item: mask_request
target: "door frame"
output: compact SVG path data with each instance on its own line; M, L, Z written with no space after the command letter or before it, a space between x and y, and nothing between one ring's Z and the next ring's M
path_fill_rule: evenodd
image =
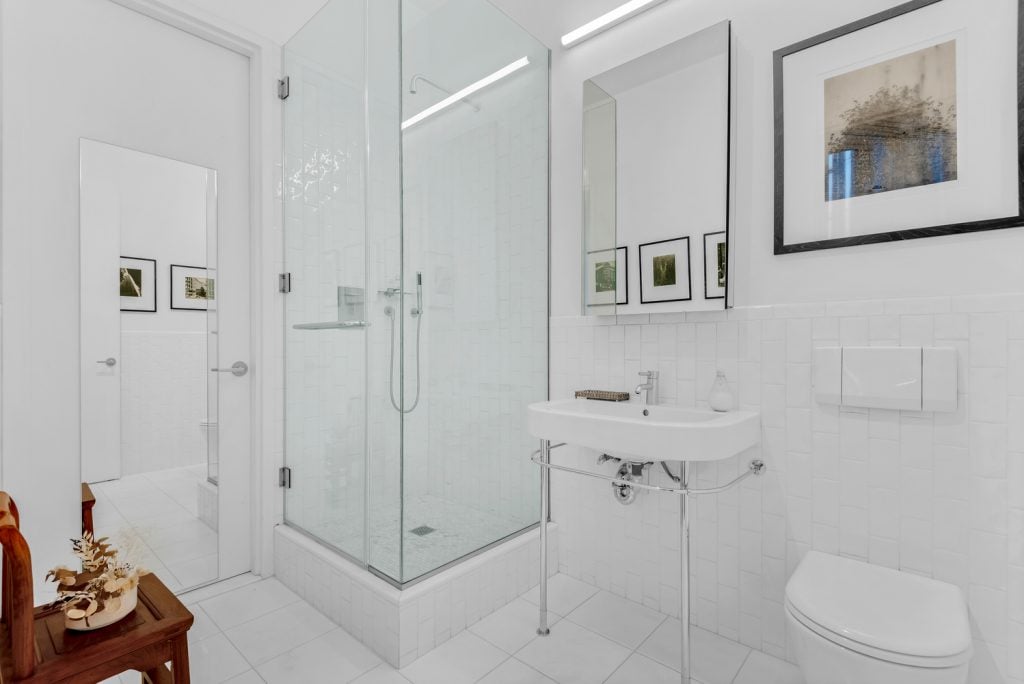
M251 572L264 576L273 575L273 528L281 519L281 506L275 506L277 490L277 471L283 462L283 409L271 393L283 385L283 313L279 313L276 273L283 258L282 218L277 195L273 190L281 182L281 109L276 86L281 70L281 47L267 39L200 10L187 13L169 6L158 0L108 0L114 3L241 55L249 61L249 125L250 303L250 369L251 456L246 465L246 474L250 484L249 519Z

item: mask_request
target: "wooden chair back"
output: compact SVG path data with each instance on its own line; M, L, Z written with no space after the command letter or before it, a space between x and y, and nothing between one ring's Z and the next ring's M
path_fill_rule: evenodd
M0 599L0 617L9 637L9 643L0 644L0 648L9 650L12 666L12 673L15 680L29 677L33 674L35 666L34 623L34 600L30 550L20 531L20 516L14 500L5 492L0 492L0 545L2 549L2 595Z

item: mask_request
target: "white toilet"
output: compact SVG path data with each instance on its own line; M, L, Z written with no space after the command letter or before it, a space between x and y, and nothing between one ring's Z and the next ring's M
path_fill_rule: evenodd
M853 560L811 551L801 563L786 586L786 610L787 630L796 658L807 684L964 684L967 680L969 662L972 654L971 636L966 605L961 591L954 585Z

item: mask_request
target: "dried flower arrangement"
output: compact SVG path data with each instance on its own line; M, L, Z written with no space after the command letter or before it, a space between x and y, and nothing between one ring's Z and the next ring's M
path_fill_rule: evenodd
M80 573L62 566L49 571L45 579L58 583L58 597L55 603L63 606L66 626L71 629L84 630L98 629L122 618L135 609L139 579L149 572L130 562L118 559L118 551L109 544L107 536L96 540L90 533L85 533L81 538L71 540L74 554L81 560L83 571Z

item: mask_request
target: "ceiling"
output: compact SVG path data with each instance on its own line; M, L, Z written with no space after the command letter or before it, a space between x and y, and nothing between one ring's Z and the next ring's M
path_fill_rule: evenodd
M164 0L167 4L184 9L195 8L220 17L281 44L287 42L329 0ZM571 30L622 4L623 0L488 0L550 48L559 48L561 36ZM418 23L425 15L446 4L447 0L405 0L406 22Z
M491 3L503 11L551 49L560 48L560 40L561 36L582 25L623 4L624 0L490 0Z

